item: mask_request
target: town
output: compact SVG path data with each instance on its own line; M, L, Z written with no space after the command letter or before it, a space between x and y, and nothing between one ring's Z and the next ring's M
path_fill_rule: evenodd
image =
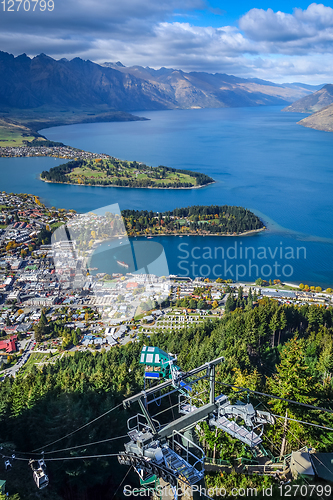
M109 155L88 152L65 145L47 145L52 141L45 141L45 145L43 145L43 141L33 141L38 144L29 147L29 143L25 146L10 146L0 147L0 157L51 157L67 159L105 159L109 158Z
M120 214L107 213L105 218L92 213L78 217L74 211L45 207L37 196L25 194L9 194L2 192L0 199L0 377L12 376L47 363L55 363L60 357L72 355L79 350L108 350L127 343L139 341L141 337L161 332L172 333L178 330L218 319L226 312L245 305L255 307L262 300L275 300L282 304L314 304L325 307L332 304L332 290L305 286L285 286L278 280L269 283L259 278L255 283L234 283L230 280L200 278L192 279L173 275L161 277L123 271L110 274L103 272L93 273L93 269L88 267L89 257L102 241L118 240L118 244L126 243L126 232ZM65 224L78 235L76 248L70 241L55 241L54 237Z

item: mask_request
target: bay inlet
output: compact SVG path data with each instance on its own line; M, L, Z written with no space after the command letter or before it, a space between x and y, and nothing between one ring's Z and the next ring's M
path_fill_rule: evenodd
M217 273L223 278L240 279L246 281L254 279L258 267L259 276L274 279L280 273L285 272L285 280L327 286L333 286L333 226L331 221L333 172L331 161L333 153L333 134L307 129L296 124L303 115L281 112L279 107L181 110L142 113L149 121L118 123L95 123L52 128L41 132L50 139L90 151L109 154L122 159L140 161L152 166L164 165L203 172L215 179L216 183L198 190L165 190L91 187L44 183L38 179L41 172L65 161L51 158L0 158L1 189L8 192L26 192L38 195L47 205L74 209L81 213L114 203L119 203L121 209L142 209L163 211L189 205L229 204L248 208L261 217L268 229L265 233L234 237L153 237L164 246L171 274L195 276L199 273L214 278ZM215 247L224 248L224 256L210 259L205 247L210 247L213 256ZM247 251L247 258L240 256L239 248L254 247ZM237 258L230 258L234 247L236 242L238 246ZM261 258L260 248L266 248L266 258ZM276 276L268 276L269 268L263 265L271 267ZM279 251L280 247L284 249L282 260ZM296 249L305 247L305 252Z

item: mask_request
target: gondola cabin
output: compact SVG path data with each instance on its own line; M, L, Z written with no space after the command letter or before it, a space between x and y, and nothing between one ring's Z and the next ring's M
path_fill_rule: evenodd
M145 375L144 375L146 379L171 379L172 377L171 370L172 372L172 367L176 367L174 364L176 358L157 347L143 346L140 357L140 364L145 364Z
M46 473L46 465L44 459L40 459L42 460L30 460L29 463L33 471L33 478L35 482L37 487L40 489L47 487L49 483L49 479Z

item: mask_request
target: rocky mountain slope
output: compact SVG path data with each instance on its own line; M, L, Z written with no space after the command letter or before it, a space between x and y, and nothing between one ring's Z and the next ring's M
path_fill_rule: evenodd
M333 130L333 103L319 111L305 118L298 122L301 125L319 130L327 131L332 132Z
M291 105L283 109L283 111L305 113L313 113L298 122L298 123L306 127L312 128L325 131L333 131L333 84L327 84L316 92L302 98Z
M121 62L115 63L105 63L101 66L115 68L122 73L148 81L169 95L171 99L177 102L178 106L182 108L233 107L268 105L282 105L286 102L291 102L296 95L300 97L313 92L317 87L297 83L280 85L267 81L256 79L246 79L224 74L212 74L201 72L194 72L186 73L177 69L161 68L157 70L148 67L144 68L140 66L125 67Z
M106 68L88 61L77 58L70 61L64 59L57 61L43 54L31 59L24 54L15 58L9 54L0 51L0 110L13 108L26 109L47 106L56 109L61 109L70 106L75 108L103 106L107 109L126 111L136 109L142 109L151 110L177 107L177 103L172 101L163 91L147 81L120 72L111 68Z
M310 93L312 87L300 84L279 85L261 80L253 79L244 79L224 74L188 73L178 70L162 68L158 70L136 66L126 68L120 63L106 63L102 65L76 58L70 61L66 59L56 60L42 54L31 59L24 54L17 57L0 51L0 112L16 110L43 109L57 110L68 113L70 107L80 111L85 107L90 109L98 109L98 112L148 110L183 108L253 106L264 105L285 105Z
M300 99L284 109L283 111L293 112L308 113L314 113L333 103L333 84L327 84L318 91L304 97Z

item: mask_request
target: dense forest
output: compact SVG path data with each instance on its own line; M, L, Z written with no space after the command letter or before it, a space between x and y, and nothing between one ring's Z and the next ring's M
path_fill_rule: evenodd
M151 234L168 233L172 234L183 232L190 234L237 234L252 230L256 230L264 228L263 222L252 212L242 207L224 205L222 206L213 205L211 206L193 206L182 208L177 208L172 211L160 212L161 213L144 210L123 210L122 213L128 235L132 235L134 230L137 234L143 234L147 233Z
M66 146L61 142L53 141L45 139L46 140L35 139L31 141L24 141L28 147L61 147Z
M65 175L70 173L74 168L79 167L83 164L83 160L73 160L71 161L52 168L48 171L43 171L41 174L41 178L52 182L69 183L69 178Z
M87 160L83 159L79 160L73 160L41 173L41 178L49 182L66 183L77 183L85 185L117 186L130 187L181 188L199 187L214 182L212 178L202 173L188 170L171 168L165 166L151 167L141 163L123 161L110 157L109 159Z
M49 459L116 453L123 449L123 439L106 441L126 434L126 419L138 411L136 407L125 411L121 406L78 432L71 434L76 429L118 405L124 397L136 392L143 387L143 368L139 363L139 354L143 344L154 345L178 355L177 364L187 371L221 355L226 359L217 369L217 388L232 399L249 400L253 405L283 417L287 409L289 418L333 428L333 415L251 392L238 392L243 388L333 410L333 309L311 305L295 306L282 304L266 298L255 302L239 293L234 310L227 313L221 318L168 334L162 331L147 338L142 334L140 342L114 348L107 352L77 353L13 378L7 378L0 385L0 441L5 455L30 458L32 450L44 450L50 477L50 486L39 493L34 485L28 463L14 458L12 470L0 474L6 480L9 492L14 499L89 500L123 498L122 488L117 489L128 470L111 457L53 461ZM288 421L286 454L307 444L322 452L333 451L333 433L325 429ZM217 457L233 462L239 456L251 456L245 446L220 431L212 433L204 423L202 427L203 441L207 455L211 456L214 448ZM265 479L232 474L223 476L211 473L206 477L210 485L268 485ZM279 455L283 433L283 418L277 418L277 424L265 427L264 446L274 457ZM126 480L127 484L139 485L136 476L130 473ZM203 402L208 394L202 394ZM59 442L49 445L64 436ZM105 442L88 446L99 441Z

